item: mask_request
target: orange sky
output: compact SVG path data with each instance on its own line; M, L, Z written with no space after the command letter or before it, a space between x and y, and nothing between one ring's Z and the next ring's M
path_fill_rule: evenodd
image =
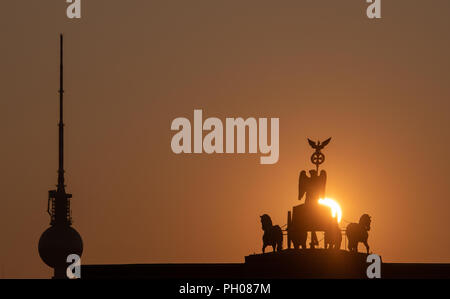
M450 72L449 1L382 1L382 20L369 20L365 15L366 1L277 1L255 0L241 1L205 0L175 1L83 1L83 16L81 20L66 19L64 1L7 1L2 4L0 57L1 139L0 277L50 277L51 272L38 257L37 244L41 233L48 227L47 190L53 188L57 177L58 33L65 33L65 65L66 179L68 192L73 193L72 207L75 227L83 237L85 248L81 263L222 262L243 262L244 256L261 250L260 214L269 213L276 224L285 224L288 210L297 204L298 171L310 168L310 149L305 138L322 139L332 136L333 140L325 150L328 176L327 195L340 202L345 220L357 221L362 213L369 213L373 219L369 240L372 250L390 262L450 262L449 174L450 126ZM276 165L260 165L259 155L174 155L170 147L172 119L182 116L192 119L194 109L203 109L204 117L280 117L280 159Z

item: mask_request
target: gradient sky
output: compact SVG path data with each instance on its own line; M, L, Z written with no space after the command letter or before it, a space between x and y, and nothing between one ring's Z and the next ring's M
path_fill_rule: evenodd
M365 15L366 1L303 0L275 1L261 0L229 1L219 0L141 1L83 0L82 20L68 20L65 15L65 1L2 1L0 18L1 180L0 195L0 277L50 277L51 271L39 258L37 246L40 235L48 227L47 190L55 187L57 175L58 64L58 33L65 33L65 65L66 179L68 192L73 193L72 207L75 227L83 237L85 248L81 263L226 262L243 262L244 256L261 250L260 214L269 213L276 224L285 224L287 211L297 204L298 171L311 168L307 138L322 139L332 136L333 140L325 150L328 175L327 195L340 202L345 220L357 221L362 213L369 213L373 219L369 240L372 250L390 262L450 262L449 174L450 42L450 2L446 0L425 1L409 0L382 1L382 20L369 20ZM182 116L192 119L195 108L203 109L204 117L280 117L280 159L276 165L259 165L259 155L174 155L170 147L172 119Z

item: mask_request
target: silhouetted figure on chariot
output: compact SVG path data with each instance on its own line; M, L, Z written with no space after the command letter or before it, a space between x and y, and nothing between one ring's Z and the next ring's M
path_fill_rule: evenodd
M309 170L310 177L307 176L306 171L300 171L299 180L299 190L298 199L301 200L305 194L305 209L313 209L317 205L320 198L324 198L325 194L325 190L327 175L325 170L321 170L319 176L316 170ZM319 244L316 233L315 231L311 231L311 238L310 247L313 248Z

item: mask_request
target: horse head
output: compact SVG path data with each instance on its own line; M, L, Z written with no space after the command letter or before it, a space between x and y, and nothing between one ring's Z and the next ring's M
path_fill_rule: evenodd
M265 214L261 216L260 216L262 227L263 230L265 231L270 228L272 227L272 221L269 215Z
M368 214L364 214L360 217L359 224L364 227L366 231L370 231L371 219L371 218Z

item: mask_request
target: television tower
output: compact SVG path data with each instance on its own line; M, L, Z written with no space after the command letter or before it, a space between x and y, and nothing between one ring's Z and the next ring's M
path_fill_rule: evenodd
M63 36L61 33L60 38L60 78L59 101L59 114L60 118L58 126L59 128L59 143L58 147L59 157L59 161L57 189L48 191L48 204L47 211L50 216L50 227L41 235L38 246L39 254L44 263L54 269L54 274L53 278L68 278L66 273L68 265L67 257L72 254L76 254L81 257L83 249L83 243L80 235L72 226L72 218L70 206L70 201L72 195L65 192L64 171L64 134L63 111L63 97L64 93L63 86Z

